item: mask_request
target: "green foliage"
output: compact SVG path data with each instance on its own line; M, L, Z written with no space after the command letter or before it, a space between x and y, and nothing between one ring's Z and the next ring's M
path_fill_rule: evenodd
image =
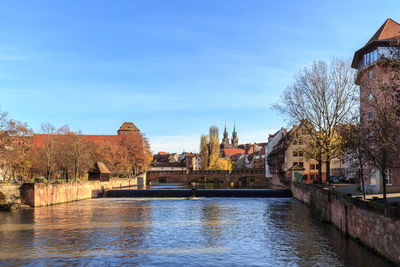
M34 179L34 183L46 183L47 181L48 180L44 177L37 177L35 178Z

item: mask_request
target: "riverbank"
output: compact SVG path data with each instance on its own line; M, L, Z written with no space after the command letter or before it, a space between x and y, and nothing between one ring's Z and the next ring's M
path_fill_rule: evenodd
M292 183L292 191L293 197L307 204L314 213L315 213L324 221L332 223L340 229L344 233L358 240L381 255L400 266L400 206L388 205L380 203L354 198L350 195L341 192L333 191L317 185L310 185L302 183Z
M20 186L19 184L11 183L0 183L0 211L7 211L14 208L20 207L22 203L21 202Z

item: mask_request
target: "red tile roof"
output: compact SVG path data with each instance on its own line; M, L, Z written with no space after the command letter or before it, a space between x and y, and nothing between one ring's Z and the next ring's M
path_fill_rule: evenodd
M245 153L245 150L244 149L234 148L224 148L224 153L225 157L230 157L236 154L241 154Z
M94 142L105 141L109 141L116 144L123 138L123 136L117 135L82 135L86 140ZM33 139L33 146L37 147L41 147L44 145L45 139L48 135L46 134L34 134Z
M372 37L367 43L367 45L375 41L394 40L395 38L400 36L400 24L396 22L389 18L384 22L384 23Z

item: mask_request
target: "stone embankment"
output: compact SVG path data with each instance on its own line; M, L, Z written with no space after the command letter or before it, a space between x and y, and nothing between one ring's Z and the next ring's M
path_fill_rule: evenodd
M20 185L18 184L11 184L4 183L6 184L0 184L0 211L7 211L11 209L12 208L20 207L21 203Z
M324 221L333 223L343 232L358 240L378 253L396 264L400 264L400 207L353 198L352 196L340 192L329 190L319 186L300 183L292 183L292 190L293 197L309 205L310 209L320 216Z
M0 210L7 210L24 205L28 205L31 207L39 207L52 205L87 199L102 196L106 190L128 187L139 187L146 184L145 177L144 175L131 178L111 178L109 182L92 181L78 182L46 183L24 183L23 185L15 184L4 184L0 185Z

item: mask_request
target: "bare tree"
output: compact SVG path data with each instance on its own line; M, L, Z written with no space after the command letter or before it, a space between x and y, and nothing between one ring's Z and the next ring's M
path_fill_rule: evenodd
M365 140L361 137L360 126L358 122L358 117L355 118L355 123L351 123L344 125L340 127L341 147L342 152L344 156L354 160L357 162L358 168L357 175L358 173L358 178L361 184L361 188L363 195L364 200L365 198L365 188L364 173L365 155L365 151L366 147Z
M81 174L83 169L87 169L91 166L89 166L90 150L90 144L82 135L81 131L79 131L75 133L74 132L70 133L69 152L70 152L73 170L74 176L75 181L77 181L77 176Z
M64 125L57 130L56 155L56 161L57 169L58 169L63 172L63 177L67 182L69 181L70 173L72 169L72 159L70 151L71 142L72 136L71 138L72 133L69 128L68 125Z
M337 127L344 122L356 112L356 108L359 100L357 88L354 83L354 70L352 70L348 61L341 59L333 59L329 64L323 61L314 62L309 66L298 72L295 78L295 82L286 89L281 97L280 103L274 105L273 107L288 118L290 123L296 124L302 121L308 121L305 125L310 136L310 143L320 148L325 160L326 172L326 180L329 181L330 175L330 160L336 156L338 143L337 140Z
M41 150L42 158L44 159L44 163L46 172L45 176L48 181L50 180L55 171L56 151L56 130L54 126L49 123L45 123L41 125L41 130L43 134L43 146Z

